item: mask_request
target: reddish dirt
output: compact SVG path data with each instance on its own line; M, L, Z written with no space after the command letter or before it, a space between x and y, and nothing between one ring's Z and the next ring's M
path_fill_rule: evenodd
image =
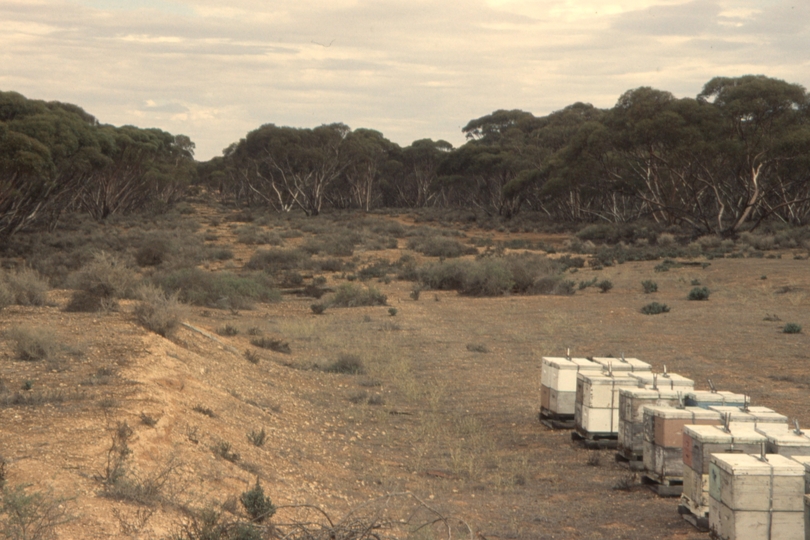
M337 517L374 496L408 490L472 525L477 538L571 538L678 539L707 538L678 517L675 499L660 499L639 485L625 492L612 488L629 473L614 462L612 451L599 451L599 466L588 465L592 453L571 442L569 432L550 430L538 423L540 356L561 356L568 346L576 356L627 354L693 378L702 389L710 377L720 389L748 393L755 405L766 405L810 425L807 366L810 356L809 334L783 335L780 325L792 321L810 329L810 262L783 253L781 259L719 259L706 268L683 267L656 274L656 262L627 263L599 271L584 269L570 276L574 280L611 279L615 287L605 295L590 287L569 297L515 296L476 299L445 292L423 291L418 301L410 299L411 283L375 283L398 313L391 317L389 307L333 308L318 316L310 312L311 299L292 297L245 312L188 308L187 323L212 334L227 323L240 328L240 335L213 339L184 327L169 341L136 325L128 302L117 312L93 314L64 313L68 291L52 291L54 307L11 307L0 312L0 330L21 324L45 327L79 354L51 363L18 361L7 341L0 342L0 379L12 391L31 380L32 391L63 391L63 403L0 407L0 456L6 459L9 484L26 483L68 498L75 520L59 529L62 538L160 538L175 527L180 515L170 504L156 505L152 517L138 527L138 504L104 498L100 481L114 425L125 420L135 431L130 472L142 479L172 463L177 465L163 491L165 502L198 506L240 495L258 476L275 504L315 503ZM250 349L248 329L289 342L292 355L256 349L261 359L256 365L235 352ZM333 362L341 352L358 355L368 369L365 375L337 375L310 368ZM241 457L235 464L216 456L210 448L225 440ZM709 301L686 301L693 279L712 290ZM671 313L645 317L638 309L653 300L670 305ZM270 437L262 448L249 444L246 433L264 428ZM236 246L236 267L246 261L255 247ZM660 293L643 294L640 281L656 280ZM115 373L108 382L93 376L106 367ZM218 243L231 243L227 225L222 224ZM213 410L214 419L194 411L195 405ZM141 413L158 421L153 428L141 422ZM472 352L467 345L483 345L488 352ZM776 314L782 322L762 320ZM334 275L327 285L341 283Z

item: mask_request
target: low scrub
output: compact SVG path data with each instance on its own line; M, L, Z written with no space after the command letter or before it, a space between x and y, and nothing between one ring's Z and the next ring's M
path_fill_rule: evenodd
M408 243L408 248L428 256L446 258L456 258L464 255L477 254L478 252L476 248L471 246L465 246L455 239L441 236L424 236L420 237L411 238Z
M559 265L554 261L542 255L525 254L481 258L477 260L456 260L433 263L416 270L418 281L426 288L437 290L456 290L463 294L473 296L496 296L512 292L526 294L573 294L573 283L564 281L559 272Z
M803 328L799 325L795 323L788 323L784 325L783 329L783 333L790 334L794 334L801 333L802 329Z
M268 250L260 250L255 253L245 266L249 269L256 270L261 270L271 274L277 274L289 270L295 270L304 269L310 266L310 254L300 249L270 249Z
M230 272L210 272L197 268L189 268L158 276L152 279L169 294L177 294L180 300L189 304L222 309L251 309L255 301L266 302L276 301L281 297L270 277L259 273L244 275L237 275Z
M648 304L641 308L641 313L647 315L652 315L664 313L669 312L670 308L665 304L661 304L657 302L653 302Z
M0 308L13 304L25 306L42 306L48 303L47 294L50 287L47 282L36 270L26 267L15 271L0 271Z
M165 337L169 337L180 323L183 315L183 309L176 294L168 294L159 288L149 285L144 285L139 288L137 295L139 302L135 308L134 314L139 323L147 329Z
M374 287L368 287L352 283L347 283L338 287L333 295L329 300L329 307L349 307L372 306L385 306L387 303L387 297Z
M282 340L264 337L254 338L250 340L251 344L257 347L274 351L286 354L291 354L291 349L290 344Z
M691 301L701 301L708 300L710 293L707 287L694 287L688 294L687 299Z
M5 333L5 338L9 341L13 343L13 349L16 357L21 360L28 361L49 360L53 359L64 350L63 345L54 337L53 332L44 328L25 325L13 327Z
M365 368L363 363L359 356L351 354L341 354L336 361L323 368L324 372L357 375L365 373Z
M68 285L75 290L65 311L82 312L93 312L114 307L119 299L132 297L134 293L138 280L137 274L115 255L104 252L99 252L93 256L93 260L68 277Z
M651 280L646 280L641 283L644 293L647 294L653 293L658 291L658 284Z

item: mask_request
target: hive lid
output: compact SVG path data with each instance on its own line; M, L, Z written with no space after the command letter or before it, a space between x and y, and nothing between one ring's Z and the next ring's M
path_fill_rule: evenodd
M646 387L644 388L624 388L620 389L620 394L629 398L646 399L670 399L674 400L678 399L679 393L678 391L666 390L655 390Z
M782 431L774 430L769 430L766 436L768 440L777 444L780 446L805 447L810 446L810 437L805 434L798 434L792 429L782 426L780 427L786 428Z
M585 358L575 358L553 357L542 357L543 363L560 370L587 370L600 371L602 366Z
M725 402L730 404L737 403L743 404L746 399L746 395L727 391L719 391L715 392L707 391L692 391L686 394L686 397L700 402Z
M769 476L773 474L781 476L804 476L805 469L804 465L784 456L773 454L767 454L767 462L762 461L758 456L743 454L728 454L716 453L711 455L711 462L724 471L734 476Z
M674 373L667 373L667 374L647 372L633 372L630 376L639 380L639 383L652 387L654 381L658 388L666 389L673 387L687 387L692 388L694 385L694 381L678 374Z
M582 380L593 386L600 385L623 386L628 386L632 387L637 386L637 379L621 374L608 375L600 372L580 371L577 376L578 380Z
M721 415L714 411L697 407L686 407L682 409L669 406L644 406L643 411L645 415L652 415L664 419L708 420L719 419Z
M614 371L651 371L651 365L636 358L628 358L598 357L593 357L593 362L600 364L606 369L610 364Z
M806 456L799 455L795 456L790 457L795 461L801 464L805 467L805 472L810 472L810 456Z
M726 432L723 426L711 425L688 425L684 427L684 435L689 435L692 439L697 440L703 443L735 444L753 444L766 441L766 436L756 431L754 427L745 425L732 427Z

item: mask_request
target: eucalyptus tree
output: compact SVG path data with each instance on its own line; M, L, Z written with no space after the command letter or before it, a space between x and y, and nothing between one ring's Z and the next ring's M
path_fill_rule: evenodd
M374 130L361 128L348 133L345 140L344 160L347 162L341 179L345 182L333 186L331 200L342 201L335 206L353 206L369 212L375 199L379 195L376 188L388 162L398 146L384 137L380 132Z
M390 190L396 193L398 204L413 207L425 207L433 205L437 202L437 191L435 190L438 170L442 162L453 150L452 144L443 140L421 139L413 142L398 153L398 160L401 164L401 172L397 182L389 182Z
M237 144L228 150L226 155L233 164L235 177L266 202L282 212L299 206L307 215L319 215L329 188L341 175L348 165L345 140L350 131L347 125L336 123L310 129L283 127L267 124L251 132Z
M807 92L802 86L759 75L747 75L735 78L717 77L709 81L698 96L699 101L712 104L720 114L722 126L717 147L724 159L716 170L706 170L704 182L710 185L716 200L715 231L725 234L734 234L756 214L761 218L783 209L797 216L799 206L807 202L807 173L805 169L795 170L790 165L799 162L805 163L810 147L810 124L808 116L810 105Z

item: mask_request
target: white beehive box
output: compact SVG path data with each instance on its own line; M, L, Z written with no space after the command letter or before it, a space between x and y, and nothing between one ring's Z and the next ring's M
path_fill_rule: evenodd
M791 459L777 455L768 455L765 462L756 456L743 454L712 454L709 475L710 508L709 513L710 527L716 538L727 540L804 540L804 467Z
M580 372L577 376L577 387L575 413L575 427L580 433L597 434L618 434L619 406L619 391L623 388L637 388L637 379L616 374L612 376L603 374L594 374L590 372Z
M609 368L616 372L651 372L651 365L636 358L628 358L598 357L593 357L592 361L603 366L603 367L606 372Z
M576 376L579 371L591 371L598 374L603 367L584 358L570 358L542 357L542 364L540 394L541 396L541 411L561 416L574 416L576 395Z
M670 373L666 374L649 372L631 372L629 375L639 380L639 387L644 387L654 389L678 391L686 392L694 389L694 381L678 374L674 373Z
M684 427L683 444L683 495L689 499L691 511L696 515L705 516L709 510L709 466L711 453L759 453L766 438L763 434L759 433L752 426L742 426L730 428L727 432L723 426L695 425L688 425Z
M798 455L796 456L791 456L791 459L801 464L805 467L805 494L810 494L810 456L802 455ZM810 531L807 532L810 533Z
M757 430L767 437L767 452L781 455L789 457L810 456L810 436L803 432L796 432L796 430L785 425L777 424L757 424Z
M740 407L744 406L747 400L747 396L727 391L718 391L714 392L708 391L694 391L685 393L685 404L688 406L695 406L703 408L708 408L712 406L735 406Z
M590 372L581 372L577 374L576 401L586 407L593 408L602 408L619 409L619 391L623 388L638 388L637 380L631 377L618 374L612 376Z
M730 421L730 425L745 424L745 423L758 425L769 424L774 424L786 427L788 422L788 417L766 407L749 407L746 411L744 408L733 406L711 406L708 410L716 411L724 415L729 415Z
M643 452L643 406L676 406L679 402L679 392L667 390L654 390L646 388L638 388L626 389L622 388L619 392L619 421L618 442L619 452L628 457L641 456Z

